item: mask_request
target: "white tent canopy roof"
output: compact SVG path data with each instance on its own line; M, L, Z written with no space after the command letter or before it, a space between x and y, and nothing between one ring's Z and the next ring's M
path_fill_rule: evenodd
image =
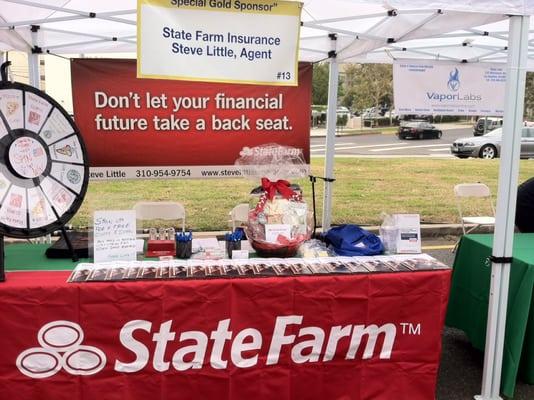
M351 58L351 62L368 63L390 63L398 59L428 59L458 62L507 62L507 44L508 32L496 30L487 31L497 36L484 36L484 32L465 31L442 35L438 38L419 40L414 40L391 44L358 56ZM529 69L534 69L534 48L532 48L529 57ZM507 28L507 20L500 23L503 28Z
M413 9L444 9L457 11L472 12L504 13L508 15L530 15L534 14L534 2L527 0L440 0L385 0L384 2L395 8L411 7Z
M339 62L390 62L397 58L420 58L475 62L484 61L506 62L507 21L508 14L534 14L534 1L502 0L459 1L389 0L384 2L352 0L305 0L303 9L299 59L303 61L319 61L327 58L332 46L328 33L335 33L337 37L337 57ZM0 0L0 51L41 49L43 53L61 54L122 53L136 53L136 0L69 0ZM31 26L38 26L36 43L32 42Z

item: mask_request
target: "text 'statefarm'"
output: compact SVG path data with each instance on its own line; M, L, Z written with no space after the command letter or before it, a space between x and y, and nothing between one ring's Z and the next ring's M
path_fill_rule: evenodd
M292 362L298 364L330 361L337 357L355 361L357 354L364 360L376 357L380 359L391 359L397 331L396 324L388 323L381 325L343 325L333 326L328 330L313 326L302 327L303 316L297 315L277 316L272 333L268 337L270 341L264 346L264 334L255 328L247 328L237 332L230 330L230 319L220 320L216 328L208 334L201 331L185 331L178 334L172 330L172 319L161 323L158 330L154 332L152 322L145 320L136 320L126 323L120 331L120 343L132 353L132 359L115 360L114 369L119 372L130 373L137 372L145 368L151 359L153 368L160 372L168 371L171 367L179 371L202 368L207 364L215 369L226 369L230 364L239 368L248 368L263 363L270 365L278 364L282 354L288 354ZM137 339L144 333L150 335L154 345L151 349ZM340 348L342 339L345 344Z

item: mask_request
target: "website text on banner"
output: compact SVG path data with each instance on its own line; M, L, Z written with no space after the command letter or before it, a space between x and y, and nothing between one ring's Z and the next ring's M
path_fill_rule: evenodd
M5 399L29 400L54 399L77 399L138 400L153 399L156 392L161 399L231 399L280 400L371 399L423 400L434 399L441 346L441 336L448 296L451 270L409 273L359 274L345 276L227 279L76 284L65 283L70 272L13 272L0 288L0 298L7 318L1 320L0 388Z
M502 116L504 112L504 93L506 78L505 66L497 64L466 64L423 61L395 61L393 72L394 82L394 100L397 112L401 114L465 115L484 116Z
M192 178L208 178L239 177L242 171L233 165L240 153L258 145L273 143L302 149L307 164L309 164L309 132L312 65L299 63L299 87L267 86L138 79L135 72L136 60L78 59L71 62L74 111L76 120L88 149L91 169L90 179Z
M138 78L158 78L218 82L229 82L294 86L298 84L298 44L302 3L298 2L272 0L138 0Z

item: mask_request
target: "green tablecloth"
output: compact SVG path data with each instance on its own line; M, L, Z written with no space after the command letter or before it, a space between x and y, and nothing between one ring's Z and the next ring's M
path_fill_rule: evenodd
M5 268L7 271L30 270L71 270L80 262L92 262L88 259L81 259L77 262L74 262L70 259L50 259L45 256L45 251L51 245L47 244L38 244L14 243L5 245Z
M514 238L513 263L511 267L510 283L501 386L502 391L506 396L513 397L516 379L518 375L527 383L534 385L534 234L516 234ZM483 351L485 346L486 325L491 271L491 265L486 261L491 254L493 235L487 234L465 235L462 239L455 258L446 325L464 330L474 347Z

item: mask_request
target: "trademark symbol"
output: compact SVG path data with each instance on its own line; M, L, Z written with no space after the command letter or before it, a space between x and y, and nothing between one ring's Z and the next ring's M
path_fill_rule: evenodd
M402 329L402 334L407 335L421 335L421 323L415 324L407 322L401 322L400 325Z

